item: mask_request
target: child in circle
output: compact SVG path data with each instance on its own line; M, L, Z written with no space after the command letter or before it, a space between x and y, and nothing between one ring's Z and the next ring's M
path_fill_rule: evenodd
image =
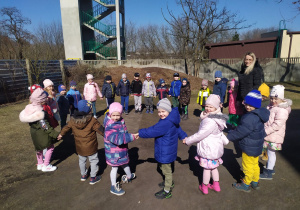
M157 96L158 94L159 100L160 100L164 98L167 98L169 90L166 86L165 81L164 79L160 79L159 82L160 83L157 87L156 90Z
M170 101L166 98L164 98L157 103L158 115L160 118L159 122L152 126L148 128L140 129L137 135L142 138L155 138L155 158L158 162L158 165L162 171L165 180L157 185L163 189L154 194L157 199L161 199L168 198L172 197L172 190L174 187L174 183L172 173L172 169L171 164L175 161L177 157L178 139L183 140L187 135L181 128L179 124L180 122L180 117L178 107L172 109Z
M173 107L179 107L179 101L180 91L182 84L179 76L179 72L178 74L177 72L173 74L173 76L174 80L171 82L171 86L169 92L169 97L172 97L172 103Z
M208 80L204 79L203 79L201 84L201 88L198 94L197 100L197 104L201 105L202 109L200 110L204 111L205 109L205 103L206 99L210 96L211 92L211 91L208 87Z
M134 96L135 109L135 113L142 113L142 91L143 85L140 79L139 80L140 75L137 71L134 75L134 79L131 83L131 96Z
M118 84L117 89L117 95L121 97L121 105L123 106L124 112L127 116L128 114L128 109L129 97L131 89L130 88L130 83L128 79L127 81L127 76L124 72L122 75L122 78Z
M67 97L69 101L70 107L71 105L70 111L71 111L70 115L72 116L73 115L75 110L78 110L78 102L83 99L82 98L80 93L76 88L77 84L73 79L70 83L70 89L67 93Z
M219 95L220 97L220 103L221 111L223 111L223 105L225 98L227 87L227 83L228 79L226 78L222 78L222 72L220 71L216 71L215 74L215 83L213 89L213 94Z
M37 170L40 170L44 172L50 172L54 171L58 168L50 164L51 157L54 149L54 144L59 133L51 127L48 121L47 113L43 109L42 105L47 103L47 94L42 88L37 88L30 97L30 104L26 106L24 110L20 113L19 117L20 121L25 123L29 123L31 136L36 151L37 163ZM47 149L44 161L43 158L43 149Z
M103 97L105 97L106 98L107 108L108 109L111 103L112 104L114 102L115 98L116 89L116 85L112 81L112 77L109 75L108 74L105 78L105 79L102 89L102 93Z
M182 81L182 85L180 91L180 96L179 100L181 112L182 115L181 116L182 120L187 120L188 118L188 104L190 103L191 93L191 89L189 81L185 78L183 78Z
M75 110L73 115L67 125L62 129L58 139L61 139L71 128L74 135L76 150L79 160L79 166L81 174L81 181L86 181L88 177L86 165L87 159L89 159L91 171L90 174L90 184L93 185L101 180L101 176L97 175L98 169L98 161L99 163L98 154L98 144L96 132L103 136L104 130L103 126L99 123L97 119L94 118L91 111L92 109L92 102L85 100L80 100L78 103L78 110Z
M269 119L270 113L266 108L261 107L261 93L257 90L253 90L248 93L244 99L244 105L247 112L241 117L239 125L233 130L228 133L227 138L231 141L238 141L240 147L242 151L242 163L243 171L245 175L241 183L233 183L233 187L237 190L246 192L250 192L251 188L255 190L260 189L259 182L260 177L259 156L261 153L263 148L264 138L266 135L264 125Z
M93 113L95 118L97 118L96 106L97 94L100 98L100 100L103 100L103 97L98 85L95 81L94 83L94 79L93 75L89 74L87 74L86 77L88 82L85 84L83 94L84 99L92 102L93 108L92 106Z
M54 84L50 79L46 79L43 81L44 89L48 94L48 98L47 103L51 109L52 112L54 117L57 121L60 121L60 118L58 110L58 105L56 101L56 93L54 88Z
M150 113L153 114L153 97L156 98L156 89L154 83L151 78L151 74L150 73L146 73L146 79L143 84L142 93L144 96L144 101L146 108L146 113Z
M286 128L286 122L291 111L292 100L284 98L284 91L285 87L281 85L275 85L272 89L270 95L270 104L267 108L270 112L270 116L268 121L264 125L265 131L267 135L265 139L263 147L267 150L268 157L268 161L266 166L264 169L262 174L260 174L260 179L272 180L272 175L275 174L274 168L276 161L276 151L282 150L282 145L284 141L285 134Z
M124 119L122 118L123 106L117 102L113 102L109 107L109 111L106 115L103 124L105 128L104 139L105 155L106 159L106 163L112 167L110 175L111 183L111 188L110 192L118 196L125 194L125 192L120 186L119 182L116 182L117 178L117 173L119 165L122 167L126 174L122 176L122 182L127 183L131 181L135 178L135 174L131 172L129 165L128 144L138 138L139 136L128 133L125 123Z
M66 93L66 89L65 85L61 84L58 87L58 94L56 94L56 99L58 104L60 117L61 121L61 130L66 124L67 116L69 113L70 106L69 101L67 98Z
M208 194L208 188L213 190L217 192L221 191L219 183L219 173L217 167L223 163L222 157L224 152L224 145L227 145L229 142L227 138L223 133L223 130L226 126L226 121L228 120L228 116L221 113L220 104L220 97L212 93L207 99L205 105L205 111L201 112L200 117L202 121L201 121L199 129L197 133L183 140L183 143L190 145L197 142L197 151L198 155L194 158L199 161L199 165L204 168L203 171L203 181L199 188L203 194ZM212 174L213 181L213 185L209 184L211 176Z

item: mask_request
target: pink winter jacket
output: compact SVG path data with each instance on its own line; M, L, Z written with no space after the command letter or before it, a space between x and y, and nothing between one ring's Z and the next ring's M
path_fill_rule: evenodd
M97 97L97 93L100 98L102 98L103 97L101 92L97 84L98 83L93 82L90 84L91 83L86 83L84 87L84 90L83 95L85 100L92 101L96 101Z
M289 99L285 99L285 102L281 103L277 106L268 106L267 108L270 112L270 116L268 121L264 125L267 136L265 137L265 141L282 144L284 141L286 126L286 122L288 118L291 111L291 109L292 101Z
M242 108L237 106L236 103L237 91L235 91L229 90L228 93L229 100L228 105L229 103L228 108L229 114L234 114L241 115L243 114L243 110Z
M228 120L228 116L224 114L220 113L214 114L211 113L201 121L200 126L198 132L191 136L186 139L186 145L190 145L197 142L197 152L199 156L208 159L215 160L222 157L224 150L224 145L228 145L229 141L222 131L226 126L226 121Z

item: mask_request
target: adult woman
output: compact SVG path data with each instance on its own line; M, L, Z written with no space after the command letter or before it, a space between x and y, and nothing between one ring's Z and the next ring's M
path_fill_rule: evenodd
M241 70L238 74L239 83L237 97L237 102L241 103L244 99L244 98L251 90L255 89L257 90L261 84L262 76L262 69L260 65L259 65L255 55L253 52L249 52L245 54L242 65L241 66Z

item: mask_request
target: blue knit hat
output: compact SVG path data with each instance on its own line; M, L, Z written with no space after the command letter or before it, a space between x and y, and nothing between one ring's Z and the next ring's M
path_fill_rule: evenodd
M73 79L70 83L70 86L76 86L77 85L75 81Z
M90 101L84 100L80 100L78 103L78 109L80 112L84 112L88 114L91 110L92 108L92 103Z
M161 79L159 80L160 84L165 83L165 80L163 79Z
M261 93L257 90L253 90L249 92L244 99L244 103L254 107L256 108L260 108L261 106L262 97Z
M58 90L60 94L61 91L66 91L66 89L65 85L61 84L58 86Z
M222 72L218 70L218 71L215 72L215 78L222 78Z

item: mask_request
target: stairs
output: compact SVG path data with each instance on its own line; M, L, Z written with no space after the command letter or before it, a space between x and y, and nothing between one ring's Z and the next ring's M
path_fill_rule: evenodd
M94 39L85 41L83 43L85 53L91 53L95 54L98 58L103 59L117 59L117 47L108 47L107 45L117 39L116 34L116 25L107 25L101 22L101 20L110 14L115 11L115 0L93 0L98 3L92 10L86 11L81 11L81 21L83 25L90 29L94 31L99 34ZM120 0L120 5L124 4L124 1ZM121 36L124 39L123 33Z

